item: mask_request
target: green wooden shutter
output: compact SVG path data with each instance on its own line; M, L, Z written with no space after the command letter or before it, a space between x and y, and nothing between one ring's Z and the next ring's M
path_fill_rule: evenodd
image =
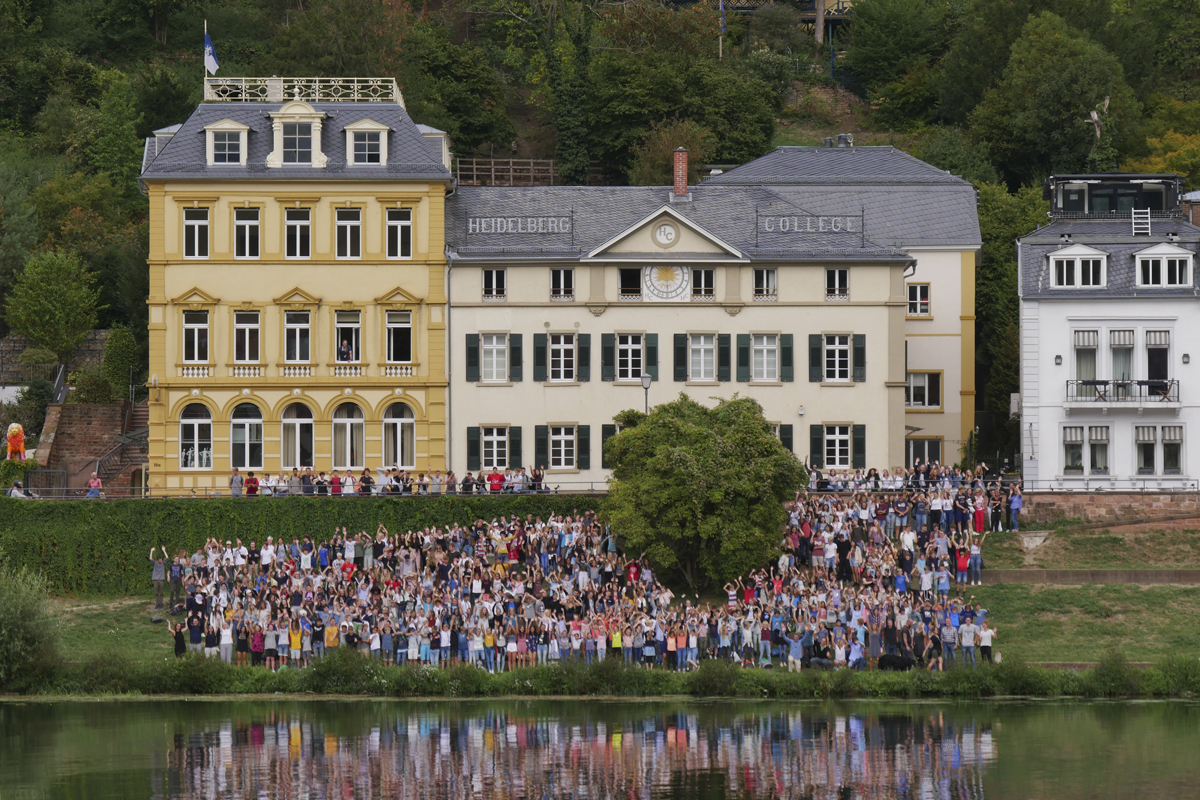
M794 382L794 361L793 334L782 334L780 337L780 379L784 382Z
M479 427L467 427L467 471L473 471L478 472L481 467L481 431Z
M809 348L809 382L822 382L823 376L823 343L821 334L811 334L808 336Z
M855 382L865 382L866 378L866 353L865 334L855 334L852 338L853 342L852 353L852 380Z
M794 451L793 442L793 426L790 424L781 424L779 427L779 439L782 445L790 452Z
M601 453L601 467L607 469L610 465L606 449L606 442L617 434L617 429L615 424L602 424L602 430Z
M466 356L465 379L469 382L478 382L480 379L480 348L479 335L470 333L466 335Z
M576 465L578 469L583 470L590 469L590 426L586 425L577 426L577 442Z
M536 382L545 382L547 378L548 339L547 334L540 334L533 334L533 380Z
M687 334L674 334L674 381L679 382L687 381L688 377L688 364L687 362L688 350Z
M606 333L601 335L601 381L615 381L615 364L616 360L615 347L615 334L610 334Z
M577 334L577 355L576 380L580 382L586 382L590 381L590 365L591 357L590 334Z
M549 460L549 426L539 425L535 427L535 465L540 468L544 468L548 466Z
M522 334L510 334L509 337L510 362L509 367L509 381L514 382L520 382L523 378L523 361L522 338Z
M511 469L516 469L522 466L522 430L520 426L510 426L508 429L508 467Z
M859 469L865 468L866 460L865 425L852 425L852 449L851 453L852 463L852 468Z
M748 382L750 379L750 334L737 334L737 355L736 378L738 382Z
M814 468L823 468L824 443L824 429L822 425L813 423L810 427L810 450L809 465Z
M659 381L658 356L658 334L644 334L644 356L646 372L651 375L653 381Z
M721 382L729 382L731 379L731 367L732 359L731 334L717 334L717 379Z

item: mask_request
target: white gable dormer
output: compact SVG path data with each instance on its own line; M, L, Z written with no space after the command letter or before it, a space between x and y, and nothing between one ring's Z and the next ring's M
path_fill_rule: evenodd
M1152 287L1192 287L1193 252L1177 245L1163 242L1135 253L1137 285Z
M388 126L366 118L345 126L346 144L346 166L386 166L388 155L388 135L392 129Z
M674 258L676 253L702 253L718 257L722 260L744 260L745 256L736 248L727 243L668 206L663 206L622 231L586 255L588 259L603 258L607 260L618 259L627 253L636 258L644 258L646 254L661 255L665 258Z
M206 161L208 166L245 166L248 146L247 135L250 127L230 119L226 118L204 126L206 141Z
M324 113L315 110L309 104L299 100L294 100L283 105L280 110L269 115L273 122L273 149L267 159L267 167L272 168L309 166L323 169L327 164L327 157L322 151L321 133Z
M1078 288L1099 288L1107 285L1108 253L1083 244L1074 244L1049 252L1048 257L1052 287L1065 289Z

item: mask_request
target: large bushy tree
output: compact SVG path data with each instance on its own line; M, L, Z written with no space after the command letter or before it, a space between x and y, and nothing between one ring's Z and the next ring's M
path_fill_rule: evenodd
M627 410L616 417L625 428L605 443L605 455L614 470L603 509L604 518L623 541L626 551L645 552L653 567L677 576L696 590L761 567L779 545L785 514L782 505L807 479L803 465L776 439L757 402L746 397L720 401L711 409L682 394L677 400L654 407L649 416Z
M97 322L99 290L93 287L95 277L74 253L63 251L45 251L34 256L27 261L6 301L6 321L15 332L25 336L33 343L47 348L65 363Z

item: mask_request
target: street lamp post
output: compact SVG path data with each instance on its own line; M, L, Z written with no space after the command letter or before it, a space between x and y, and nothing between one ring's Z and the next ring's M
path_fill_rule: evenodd
M648 416L649 410L648 394L652 381L652 376L647 373L643 373L641 377L641 383L645 393L645 412Z

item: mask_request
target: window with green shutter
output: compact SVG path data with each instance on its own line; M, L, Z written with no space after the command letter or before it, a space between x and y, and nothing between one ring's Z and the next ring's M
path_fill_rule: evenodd
M535 463L538 468L545 468L549 462L549 426L543 425L539 425L535 427Z
M809 466L818 469L823 467L824 461L824 426L820 424L812 424L810 427L810 445Z
M808 336L809 352L809 381L818 383L822 382L824 373L823 354L823 338L821 334L811 334Z
M476 382L480 381L480 349L479 334L475 333L468 333L466 336L466 356L465 379L469 382Z
M616 356L616 351L615 334L606 333L601 335L601 381L615 381Z
M590 425L578 425L576 432L577 443L576 464L578 469L583 470L590 469Z
M782 334L780 337L780 377L783 382L794 382L794 371L793 334Z
M510 426L508 429L508 438L509 456L508 465L510 469L516 469L522 466L522 431L520 426Z
M750 379L750 363L751 359L750 344L750 334L737 334L737 361L736 376L738 382L748 382Z
M688 379L688 339L687 334L675 334L673 342L674 356L674 381L679 382L686 382Z
M717 378L719 382L729 382L731 378L732 350L730 334L718 334L717 339Z
M866 353L865 334L853 334L852 361L852 380L855 382L865 382L866 378Z
M481 439L479 427L467 427L467 470L473 472L478 472L481 468Z
M614 424L602 424L602 430L601 453L601 466L606 469L610 468L610 464L606 448L607 441L617 434L617 426Z
M576 375L577 382L590 382L590 334L577 334Z
M523 363L522 334L509 334L509 341L510 358L509 375L509 381L514 382L518 382L522 381L523 375L522 367Z
M658 334L644 334L645 350L645 368L647 373L651 375L652 380L659 381L658 358Z
M790 424L781 424L779 427L779 439L782 445L790 452L794 452L793 439L793 426Z
M545 382L547 378L548 340L547 334L538 333L533 335L533 380L536 382Z
M852 468L858 469L862 469L866 467L865 425L852 425L852 443L851 450Z

